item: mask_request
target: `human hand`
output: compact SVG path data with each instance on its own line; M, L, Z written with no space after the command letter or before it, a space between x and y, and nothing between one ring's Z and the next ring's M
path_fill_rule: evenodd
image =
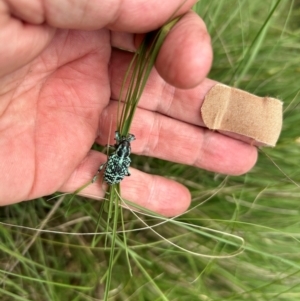
M158 0L117 2L90 1L68 2L42 0L19 5L13 0L7 0L0 3L0 82L0 205L6 205L50 194L56 191L73 192L83 184L92 179L100 164L106 161L106 156L90 149L93 143L108 144L108 132L115 130L116 108L120 87L133 53L111 48L115 46L129 50L135 50L140 36L133 34L151 31L163 25L183 1L168 0L163 4ZM162 48L139 105L130 131L138 138L132 144L132 152L196 166L217 172L236 175L247 171L255 164L257 153L255 147L204 128L200 113L200 109L205 93L216 83L205 78L211 66L212 56L209 36L202 20L189 9L195 1L189 0L181 7L177 14L187 13L169 34ZM190 194L184 186L169 179L144 173L130 168L131 177L126 177L121 184L123 197L164 215L173 215L183 212L190 204ZM83 193L103 198L100 180L85 189Z

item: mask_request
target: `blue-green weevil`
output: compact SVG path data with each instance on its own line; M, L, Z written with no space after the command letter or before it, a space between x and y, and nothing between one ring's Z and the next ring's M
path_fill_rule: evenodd
M109 145L108 147L114 148L115 150L108 158L107 162L103 163L99 168L97 173L91 182L95 182L98 175L105 166L104 179L107 184L111 185L116 184L121 182L125 176L131 176L128 169L130 165L131 161L130 157L131 151L131 141L136 139L134 135L130 134L126 136L121 136L117 130L115 133L115 138L116 142L115 145Z

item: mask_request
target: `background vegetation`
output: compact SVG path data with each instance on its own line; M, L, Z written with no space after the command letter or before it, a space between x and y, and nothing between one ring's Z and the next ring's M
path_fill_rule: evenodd
M254 169L244 176L229 177L151 158L133 157L133 166L150 172L175 178L190 188L193 198L192 208L188 213L160 225L161 220L140 215L136 216L128 211L124 212L125 228L135 232L126 232L130 265L127 260L121 233L117 242L111 287L111 300L249 300L300 300L300 251L299 197L300 119L299 92L300 58L299 25L300 1L267 0L263 1L229 0L217 1L201 0L194 8L205 21L212 37L214 52L214 63L210 77L226 84L240 88L261 96L269 95L284 100L284 124L282 133L276 149L264 148ZM106 235L87 235L96 231L101 206L101 202L75 197L70 208L67 198L58 198L49 202L47 197L41 199L0 208L0 296L2 301L11 300L102 300L105 286L102 281L105 277L108 267L109 250L106 246ZM144 221L149 225L169 241L157 235L150 229L145 229ZM29 228L49 230L58 232L43 232ZM184 247L187 251L176 248L174 244ZM4 223L22 226L25 228L9 226ZM65 233L83 233L73 236ZM100 223L105 223L105 213ZM190 252L206 255L198 256Z

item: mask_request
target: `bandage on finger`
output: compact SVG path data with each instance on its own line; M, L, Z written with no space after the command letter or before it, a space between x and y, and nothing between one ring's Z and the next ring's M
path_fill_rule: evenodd
M215 84L206 95L201 110L202 118L205 125L210 129L215 130L229 136L257 146L275 146L280 134L282 126L282 102L277 99L269 97L259 97L239 89L234 88L221 84Z

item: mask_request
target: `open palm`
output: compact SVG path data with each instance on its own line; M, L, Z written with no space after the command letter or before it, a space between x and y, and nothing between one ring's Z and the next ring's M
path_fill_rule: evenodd
M155 18L145 21L145 26L138 26L144 19L132 21L126 29L126 14L104 29L96 23L85 28L82 24L82 29L101 29L89 31L69 29L56 29L53 25L54 21L41 25L23 25L20 19L28 21L30 17L17 14L18 18L12 18L2 29L1 35L8 43L1 45L0 56L1 73L0 82L0 164L1 168L0 183L0 204L9 204L50 194L57 190L66 191L73 191L93 177L99 165L105 161L105 155L90 150L94 141L106 145L111 125L115 130L116 114L116 102L124 73L132 56L131 53L111 48L117 46L128 49L134 49L133 35L117 33L109 29L133 32L143 32L156 28L167 19L168 14L164 11L160 21ZM205 93L214 85L213 81L204 78L209 70L212 57L208 34L202 21L192 13L188 13L170 34L158 57L156 67L151 76L140 104L131 130L138 139L132 143L133 152L153 156L196 166L223 173L240 174L252 167L256 159L255 148L238 141L204 129L199 111ZM122 192L126 198L167 215L177 214L186 209L190 201L189 192L182 185L170 180L132 170L132 176L122 182L123 188ZM103 193L100 183L88 186L86 193L101 197ZM189 90L174 88L172 85L182 88L193 88ZM72 24L59 27L74 28ZM188 9L188 3L183 11ZM33 23L40 23L34 19ZM182 44L187 46L184 50Z
M98 123L100 114L107 105L110 97L110 88L107 68L110 57L109 32L105 30L94 32L85 32L62 30L58 30L48 47L37 57L25 66L10 74L10 80L3 89L7 89L3 98L6 105L3 109L1 119L1 147L0 151L2 170L7 174L5 183L1 181L1 201L12 199L19 201L33 198L56 191L70 177L74 170L86 156L96 138Z

